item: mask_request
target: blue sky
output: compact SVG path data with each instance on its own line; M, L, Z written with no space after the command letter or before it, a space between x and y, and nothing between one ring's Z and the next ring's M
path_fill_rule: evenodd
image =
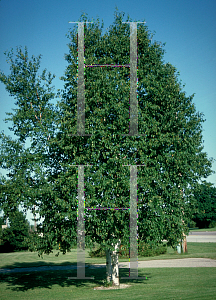
M81 0L77 1L67 0L18 0L0 0L0 69L9 75L9 66L6 62L4 52L18 46L28 46L29 56L42 54L41 69L45 68L56 75L55 84L56 88L62 88L62 83L59 79L64 73L67 64L63 55L68 52L68 40L65 36L69 29L77 25L67 23L71 21L77 21L84 11L90 19L99 17L100 22L104 21L104 32L114 21L115 5L119 12L125 12L124 21L129 13L133 21L145 20L150 32L156 32L153 39L166 44L165 48L166 52L164 59L174 65L180 73L181 84L186 84L184 89L188 95L195 93L194 102L197 110L204 113L206 121L203 126L204 151L208 153L208 157L216 157L216 140L215 136L216 122L216 23L216 0L143 0L133 1L129 0L119 1L115 0L105 1L93 1ZM14 106L14 100L5 90L4 85L0 82L0 130L4 130L9 135L8 125L3 120L6 116L5 112L10 112ZM216 185L216 174L208 176L208 180ZM212 169L216 171L216 162Z

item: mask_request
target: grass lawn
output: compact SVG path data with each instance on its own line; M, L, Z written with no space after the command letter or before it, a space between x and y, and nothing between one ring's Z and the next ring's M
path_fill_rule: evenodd
M43 300L50 299L54 300L81 299L95 300L104 299L126 300L127 299L133 300L138 299L167 299L185 299L189 300L200 299L204 300L207 299L211 300L216 299L216 268L157 268L139 269L139 276L147 276L147 279L141 280L121 280L121 276L128 276L128 269L120 269L120 283L132 284L128 288L120 290L94 290L93 287L102 285L102 281L105 277L105 268L94 270L86 270L86 276L95 276L95 280L69 280L68 277L72 276L76 276L76 270L68 271L60 271L38 272L26 273L0 274L0 295L1 300L17 299L28 300Z
M28 267L50 265L48 266L57 265L64 265L75 264L76 266L77 260L77 253L75 248L71 252L64 255L60 253L60 254L57 258L55 255L57 251L49 255L44 255L43 258L39 258L36 252L27 252L4 253L0 253L0 268L7 268ZM172 248L168 248L167 253L159 256L149 257L138 257L139 261L144 260L166 259L187 258L207 258L216 259L216 243L188 243L188 253L182 254L177 254ZM93 258L89 257L88 252L89 249L86 249L85 264L101 264L106 263L105 257L99 258ZM120 258L118 262L126 262L130 260L127 257L126 259Z
M72 280L67 277L77 277L77 270L57 271L35 272L0 274L0 300L19 299L25 300L68 299L86 299L90 300L109 299L128 299L132 300L137 299L199 299L216 299L216 268L152 268L139 269L139 275L148 279L137 280L121 279L128 276L129 269L125 268L120 270L120 283L131 284L128 288L120 290L94 290L94 287L103 285L102 281L106 275L106 268L88 270L90 269L86 268L86 276L90 277L94 276L95 280ZM44 255L43 259L39 258L37 253L23 252L0 254L0 268L28 267L46 265L67 265L73 263L76 265L76 248L72 252L65 255L60 254L59 257L54 257L56 252L50 255ZM216 243L188 243L188 253L179 255L172 248L168 248L168 253L159 256L138 258L142 260L195 257L203 257L216 259ZM86 248L86 263L105 263L105 258L90 258ZM127 261L129 259L120 259L120 262Z
M193 229L189 231L195 231L201 232L212 231L216 231L216 227L212 228L208 228L200 229L195 229L193 230Z

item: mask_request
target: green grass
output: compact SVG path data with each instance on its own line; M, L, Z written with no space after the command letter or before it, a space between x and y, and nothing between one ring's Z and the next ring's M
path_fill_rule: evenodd
M77 253L75 248L71 252L64 255L61 253L57 258L55 255L57 251L49 255L44 255L43 258L39 258L36 252L28 252L0 253L0 268L9 268L41 266L50 265L48 266L57 265L62 265L77 264ZM138 257L139 261L144 260L166 259L189 258L207 258L216 259L216 243L187 243L188 247L188 253L182 254L177 254L173 249L169 247L167 253L158 256L150 257ZM106 262L105 257L99 258L91 258L88 254L88 249L86 249L85 264L105 264ZM118 262L128 262L128 259L120 258Z
M197 229L192 230L194 229L189 230L191 231L196 231L201 232L212 231L216 231L216 227L212 228L209 228Z
M191 242L187 242L188 252L183 254L177 254L172 248L168 248L168 253L163 255L161 255L156 258L155 257L152 259L162 259L181 258L207 258L216 259L216 243L205 243Z
M125 299L123 300L132 299L188 299L203 299L216 299L216 268L153 268L139 269L139 275L148 279L135 280L121 279L121 277L127 277L130 269L126 268L120 269L120 283L131 284L131 287L120 290L94 290L93 287L102 285L106 275L106 268L94 269L85 268L86 276L90 277L94 276L95 280L72 280L67 277L77 277L77 270L16 273L6 274L0 274L0 295L1 300L10 300L14 299L31 300L41 300L52 299L56 300L79 299L97 300L102 299ZM47 265L67 265L72 263L76 264L76 248L72 252L65 255L60 254L59 257L55 257L54 253L50 255L44 255L44 259L38 258L37 253L23 252L0 254L0 268L7 267L11 268L18 267L25 267ZM168 253L163 255L152 257L139 258L139 260L164 259L170 258L201 257L216 258L216 243L188 243L188 253L179 255L172 249L168 247ZM86 250L86 263L105 263L105 258L90 258ZM119 261L129 261L123 259Z
M93 287L102 285L102 281L105 277L105 269L90 270L86 270L86 276L95 276L95 280L71 280L67 278L71 276L76 276L76 270L70 271L57 271L24 273L4 274L0 274L0 286L1 300L10 300L14 299L31 300L48 300L75 299L73 300L84 299L92 300L107 299L123 300L132 299L160 299L185 299L189 300L200 299L204 300L209 299L216 299L216 268L164 268L152 269L139 269L139 276L147 277L147 279L141 280L133 280L121 279L122 276L128 276L128 269L120 269L120 283L131 284L131 287L120 290L94 290Z

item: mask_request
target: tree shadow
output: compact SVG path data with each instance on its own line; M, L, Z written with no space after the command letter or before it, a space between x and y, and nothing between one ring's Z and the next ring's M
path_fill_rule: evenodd
M69 279L68 277L77 277L77 269L65 270L61 270L39 271L20 273L8 273L0 274L0 283L7 283L7 289L17 292L20 291L25 291L43 288L50 289L55 285L58 285L62 287L83 287L89 286L89 288L93 288L97 286L102 286L103 282L106 278L106 268L101 266L93 269L85 268L85 277L94 277L94 279ZM136 283L147 283L151 278L151 273L147 273L143 270L139 270L139 276L146 277L148 279L121 279L121 277L125 277L129 276L129 268L120 268L119 271L120 279L120 283L128 284L132 285Z
M71 262L71 261L55 262L44 261L40 260L42 261L26 262L13 262L13 264L9 263L7 266L6 263L2 269L0 269L1 270L6 269L10 269L12 270L16 268L33 268L46 267L44 266L50 267L67 266L71 265L76 266L77 264L76 262L72 263Z

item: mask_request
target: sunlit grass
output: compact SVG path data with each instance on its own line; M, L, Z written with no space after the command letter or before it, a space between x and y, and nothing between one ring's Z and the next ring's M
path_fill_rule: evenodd
M212 227L214 228L209 228L197 229L193 229L189 230L192 232L195 231L199 232L203 232L216 231L216 227Z
M0 275L1 281L0 286L1 300L10 300L14 299L31 300L37 300L41 299L46 300L54 299L75 300L87 299L90 300L113 299L118 300L122 299L127 300L146 299L151 300L160 299L158 300L169 299L184 299L191 300L200 299L204 300L209 299L216 299L216 268L148 268L146 269L139 269L139 276L145 277L145 279L135 280L123 280L121 277L128 276L128 269L120 269L120 282L120 283L129 284L132 286L125 289L119 290L94 290L94 287L102 285L102 282L105 277L104 269L90 270L86 270L86 276L95 276L95 280L69 280L68 277L77 275L76 270L68 271L55 271L43 272L21 273L8 274Z
M76 269L72 270L62 271L30 272L22 273L0 274L0 300L19 299L25 300L38 299L46 300L51 299L75 299L79 300L84 299L93 300L106 299L124 300L131 299L185 299L189 300L200 299L216 299L216 268L147 268L138 270L140 276L146 279L133 280L121 279L121 277L127 277L129 274L129 268L120 268L120 285L121 283L132 285L126 289L118 290L94 290L94 287L103 285L103 281L106 276L105 268L95 269L85 269L86 277L94 276L94 280L69 280L68 277L76 277L77 273ZM57 251L49 255L44 255L43 259L38 257L37 253L28 252L6 253L0 254L0 268L6 267L10 268L19 267L25 267L47 265L66 265L77 262L76 249L65 255L61 254L57 258L55 255ZM195 257L206 257L216 259L216 243L188 243L188 253L179 255L172 248L168 248L168 253L159 256L140 258L138 260L142 260ZM88 255L88 249L86 249L86 263L105 263L105 258L90 258ZM128 259L120 259L119 262L128 261Z
M55 255L58 251L56 250L49 255L44 255L43 258L39 258L37 252L28 252L0 253L0 268L6 268L27 267L49 265L62 265L77 264L77 250L72 248L71 252L65 254L64 256L61 252L57 258ZM206 258L216 259L216 243L188 243L188 253L183 254L179 254L173 249L169 247L167 253L158 256L148 257L138 257L139 261L144 260L167 259L186 258L195 258L199 257ZM85 264L105 264L106 262L105 257L99 258L91 258L88 254L89 249L86 249L85 254ZM119 258L119 262L126 262L130 260L127 258Z

